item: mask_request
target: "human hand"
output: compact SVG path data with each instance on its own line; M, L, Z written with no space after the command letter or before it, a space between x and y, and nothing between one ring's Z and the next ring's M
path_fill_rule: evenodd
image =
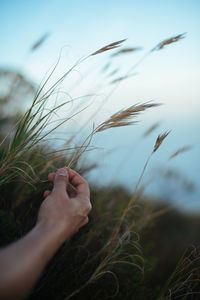
M90 195L89 187L86 181L76 172L71 169L67 172L65 168L61 168L63 169L58 169L56 173L49 173L48 179L52 182L54 186L52 191L45 191L44 194L45 199L41 206L39 211L37 223L44 225L47 229L59 234L63 242L69 237L78 231L80 227L81 227L88 223L88 214L91 210Z

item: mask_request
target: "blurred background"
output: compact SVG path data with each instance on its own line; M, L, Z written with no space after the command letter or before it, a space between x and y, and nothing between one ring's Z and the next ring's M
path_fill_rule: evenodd
M90 173L90 180L103 185L110 183L115 184L122 183L132 192L146 160L152 149L157 135L165 131L171 130L170 134L152 160L144 177L144 183L150 179L152 183L147 185L145 192L155 194L164 199L169 201L183 209L196 211L200 209L199 156L200 152L199 129L200 125L199 116L199 97L200 93L199 80L200 49L199 22L200 3L196 0L170 1L165 2L161 1L66 1L62 0L26 1L1 1L1 25L0 29L1 45L0 67L2 71L7 71L7 75L0 77L1 94L5 96L13 79L11 77L18 72L26 83L18 97L15 92L13 104L23 110L31 98L31 85L37 88L60 56L60 62L50 81L54 82L75 63L81 58L110 43L127 38L121 48L136 48L136 51L119 55L112 55L117 51L107 52L93 57L77 67L62 85L62 89L72 97L83 97L81 105L85 101L89 107L79 117L59 130L60 138L65 138L66 134L79 131L80 126L85 126L80 136L88 133L92 128L93 122L98 123L119 110L140 102L153 101L164 104L144 114L138 118L140 122L133 126L126 128L113 129L108 132L100 134L93 139L92 144L98 148L89 155L91 161L98 162L99 167ZM148 54L151 49L163 40L186 32L185 38L158 51ZM191 150L169 160L170 155L180 148L185 147ZM128 70L136 65L130 77L117 84L113 81L126 75ZM144 134L150 127L155 125L155 130L144 139Z
M162 147L152 161L145 176L146 180L153 177L152 183L148 185L147 192L156 193L161 197L173 201L183 208L193 210L200 209L199 158L199 110L200 106L199 101L200 90L198 82L199 74L199 61L200 39L198 34L199 26L199 11L200 5L198 1L168 1L164 3L160 1L103 1L99 2L85 1L59 1L1 1L1 26L0 30L1 42L1 54L0 61L1 69L22 74L29 81L35 86L39 85L48 71L61 55L59 66L53 76L52 82L57 80L72 65L79 59L112 42L125 39L124 48L137 47L137 51L116 57L106 53L93 58L77 68L63 86L63 89L73 97L87 96L90 92L95 94L90 101L89 109L63 131L76 131L95 110L100 102L104 102L99 113L95 115L95 122L102 120L121 109L137 103L152 100L164 104L140 117L141 122L130 128L117 129L104 133L95 138L93 144L101 149L94 151L91 155L91 160L98 161L99 167L90 174L91 180L103 184L119 182L133 190L134 185L152 148L157 135L162 131L171 130L170 134ZM146 53L163 40L186 32L186 37L182 40L148 56L135 68L133 76L124 80L112 93L107 101L103 101L113 88L112 81L125 75L127 71L139 61ZM171 160L167 158L178 149L189 145L192 149ZM6 94L6 89L12 80L1 76L1 92ZM145 139L141 138L147 128L155 124L159 125L153 133ZM27 101L20 99L15 99L15 104L21 107L27 105ZM104 67L109 68L102 74Z
M200 4L198 0L173 0L166 1L152 0L68 1L62 0L8 1L0 0L0 136L1 140L0 165L0 227L1 245L5 245L22 236L34 226L45 188L50 188L46 180L48 172L68 164L73 154L95 127L115 113L134 105L148 102L161 104L137 115L132 126L113 128L94 134L89 144L75 168L89 180L93 207L89 224L73 238L65 243L48 267L29 299L63 299L68 295L74 299L107 299L112 296L118 299L181 299L186 294L188 299L198 299L200 271L198 263L200 255L198 246L182 255L189 244L199 246L200 183L199 179L200 155L199 131L200 127L200 84L200 49L199 22ZM57 124L68 120L41 141L38 134L39 144L34 144L34 130L26 131L22 118L19 123L20 133L15 140L14 124L30 106L37 92L43 86L40 96L45 105L44 112L51 112L51 121L47 131L55 128ZM170 132L147 164L138 189L134 189L154 148L158 135ZM90 55L108 44L122 40L120 47L94 55ZM120 220L129 204L125 219ZM68 102L57 111L53 108ZM48 95L49 88L55 85L55 89ZM181 272L174 271L177 266L181 266ZM10 131L10 138L3 140ZM15 141L9 145L8 139Z

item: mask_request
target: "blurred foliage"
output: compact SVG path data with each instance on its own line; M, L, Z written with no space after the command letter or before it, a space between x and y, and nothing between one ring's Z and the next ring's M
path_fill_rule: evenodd
M108 249L106 246L112 235L113 230L123 210L130 197L129 193L121 187L113 188L106 188L92 187L91 196L93 207L89 224L63 245L49 264L29 299L63 299L75 290L80 288L80 292L71 298L76 299L108 299L112 297L116 299L155 299L159 294L176 267L178 260L190 244L199 245L200 241L199 232L199 215L182 214L178 211L172 210L160 217L154 218L142 227L144 219L156 212L161 211L164 207L153 202L151 198L141 199L137 207L129 214L129 218L134 219L135 225L134 231L126 241L122 239L123 233L127 231L129 219L124 223L120 234L121 242L120 254L117 258L118 262L125 251L126 255L142 255L143 259L144 274L136 267L126 264L115 264L109 267L109 271L86 286L84 285L107 254ZM38 209L43 200L43 192L48 184L38 184L36 190L31 190L30 186L18 183L13 183L0 189L1 199L1 211L0 215L1 233L1 246L13 241L22 236L32 228L36 221ZM160 297L159 299L184 299L168 297L168 289L165 290L165 298ZM185 281L184 270L176 277L183 276L181 282ZM186 297L186 299L199 299L194 295ZM190 288L191 292L199 291L198 285L195 289ZM15 199L18 203L17 207L12 207ZM199 263L195 263L193 267L197 268ZM132 262L138 263L137 258ZM194 269L190 274L195 275ZM198 268L198 276L200 276Z
M8 132L24 112L27 105L30 105L30 100L31 102L36 92L36 88L33 83L26 79L26 77L20 73L21 72L5 69L0 69L0 123L1 129L0 136L7 134Z

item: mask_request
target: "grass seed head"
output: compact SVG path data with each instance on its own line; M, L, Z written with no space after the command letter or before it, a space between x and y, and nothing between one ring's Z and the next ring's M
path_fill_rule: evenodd
M35 42L30 49L31 52L36 50L45 42L48 37L49 37L50 33L48 33L50 32L46 33Z
M132 73L132 74L124 76L119 77L111 81L110 83L113 84L118 83L116 82L122 81L133 76L137 75L139 73Z
M143 49L140 47L134 47L132 48L126 48L122 49L111 55L112 57L117 56L123 54L125 54L135 52Z
M151 126L144 132L143 137L145 137L149 135L156 129L157 129L157 128L160 124L160 122L157 122Z
M115 42L112 43L103 47L91 54L91 56L99 54L104 52L110 50L117 48L125 41L127 40L125 39Z
M161 50L162 49L167 45L171 44L180 40L184 38L185 38L186 33L183 33L165 40L164 40L155 46L152 50L153 51Z
M146 110L146 109L158 106L160 104L151 103L147 103L145 104L139 104L133 105L130 107L124 110L121 110L114 114L107 120L103 122L103 123L99 125L96 131L97 132L103 131L110 128L117 127L132 125L133 124L137 122L131 119L134 118L138 116L138 114Z
M168 132L166 132L160 135L158 135L156 142L154 146L153 153L155 153L158 149L164 140L168 135L170 132L169 130Z
M179 155L180 154L190 150L192 147L193 146L187 145L189 146L185 146L180 148L172 154L169 158L170 159L171 159Z

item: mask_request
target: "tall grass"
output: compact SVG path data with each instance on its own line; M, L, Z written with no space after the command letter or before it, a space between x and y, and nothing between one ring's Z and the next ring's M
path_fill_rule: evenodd
M109 187L109 191L92 187L93 210L90 224L81 230L81 232L63 245L47 268L38 284L29 299L65 299L90 299L92 294L93 299L106 299L110 297L118 299L159 299L170 299L180 291L186 281L192 292L192 286L196 286L198 279L199 269L182 266L187 259L183 258L162 289L159 285L149 286L148 276L151 276L152 266L148 270L148 263L145 258L140 237L146 229L155 219L167 212L168 208L161 208L155 211L147 210L138 201L143 199L141 182L152 155L156 155L157 151L169 133L169 131L159 135L152 148L153 149L146 161L132 195L121 189L116 191ZM43 141L61 126L86 110L87 106L70 113L63 119L55 121L53 116L76 99L70 99L59 104L54 97L59 90L59 86L74 69L88 59L107 51L120 47L125 40L121 40L103 47L89 55L80 59L55 82L47 89L47 85L59 62L55 66L38 90L30 107L18 121L11 131L3 138L0 144L0 185L3 197L13 199L9 203L1 202L3 225L9 223L11 241L28 231L35 222L38 208L42 201L42 192L48 183L44 180L50 170L54 170L59 166L76 167L83 153L89 149L93 136L107 130L120 127L134 125L140 113L150 108L155 108L158 104L152 102L138 103L113 114L101 123L93 126L91 132L77 148L72 146L74 135L66 141L64 149L47 149ZM135 68L143 62L150 54L184 38L184 33L161 42L151 49L120 78L116 78L110 91L103 99L97 110L101 109L124 79L130 77ZM112 56L130 53L140 50L134 47L117 50ZM189 148L181 148L171 155L171 159ZM38 48L46 37L43 37L32 49ZM90 166L83 166L81 172L89 171ZM35 188L35 192L24 184L25 182ZM149 128L147 135L159 125ZM12 218L9 213L11 209L14 213ZM187 268L187 277L183 274ZM198 253L195 259L199 259ZM16 193L21 194L15 197ZM153 259L149 261L153 264Z

